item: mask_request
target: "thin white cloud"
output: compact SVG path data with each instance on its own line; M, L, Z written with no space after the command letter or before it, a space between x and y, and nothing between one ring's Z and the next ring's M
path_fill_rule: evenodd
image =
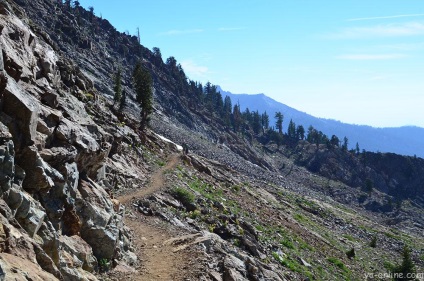
M202 29L189 29L187 30L171 30L158 34L161 35L169 36L184 35L188 34L201 33L205 31Z
M403 54L344 54L346 55L341 55L336 57L337 59L346 60L386 60L399 59L407 57L407 55Z
M400 44L382 45L376 46L379 48L396 50L405 51L411 51L420 50L424 48L424 43L398 43Z
M424 14L405 14L401 15L385 16L373 17L355 18L349 19L346 21L362 21L371 20L388 19L398 18L411 17L423 17L424 15Z
M387 37L412 36L419 35L424 35L424 24L419 22L410 22L412 23L396 24L389 24L373 26L365 27L354 27L342 29L340 32L329 34L325 37L332 39L359 39L364 38Z
M377 76L374 76L369 79L371 81L375 81L384 80L388 77L380 75L375 75Z
M194 77L205 77L207 73L208 75L209 70L208 67L204 66L201 66L195 63L194 61L190 60L186 60L181 62L181 65L184 70L188 75L189 77L193 76Z
M237 31L245 29L244 27L221 27L223 28L218 28L218 31L222 32Z

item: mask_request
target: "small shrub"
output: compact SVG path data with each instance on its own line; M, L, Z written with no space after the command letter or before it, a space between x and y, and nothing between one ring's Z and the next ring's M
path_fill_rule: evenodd
M238 185L234 185L232 188L232 190L236 193L238 193L241 189L242 188Z
M195 200L195 195L183 188L177 187L172 190L172 195L184 205L186 205L193 204Z
M101 258L98 262L99 268L101 271L105 271L109 270L110 266L110 262L109 260L105 258Z
M345 272L349 272L349 269L345 266L343 262L336 258L332 257L331 257L327 259L328 261L329 262L333 264L337 267Z
M371 193L374 187L374 184L372 180L368 178L367 178L363 187L363 191L368 192L366 193Z
M345 234L344 233L343 237L350 241L354 242L355 240L351 235Z
M355 251L353 247L352 249L346 252L347 257L350 259L354 258L355 256Z
M373 237L370 243L370 247L375 248L376 248L377 244L377 236L376 235L374 236Z
M281 244L290 249L294 249L295 247L292 241L287 238L286 238L282 240L281 243Z
M201 214L200 210L193 210L195 211L190 211L188 215L191 219L195 219L201 215Z

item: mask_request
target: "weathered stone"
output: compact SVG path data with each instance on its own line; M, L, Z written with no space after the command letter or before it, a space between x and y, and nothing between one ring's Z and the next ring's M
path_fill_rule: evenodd
M115 228L104 228L98 227L93 225L91 228L87 228L83 229L81 235L84 240L93 248L93 252L98 260L103 259L112 259L115 253L115 248L116 250L118 240L119 230Z
M280 281L284 281L284 280L278 273L267 269L263 268L262 267L261 272L264 278L264 280Z
M215 271L211 271L210 273L209 271L209 274L213 281L223 281L221 274Z
M267 257L258 249L261 247L258 247L257 242L250 239L243 235L242 240L243 245L245 245L249 252L253 255L260 258L260 259L264 259Z
M44 270L52 274L59 279L62 279L62 276L59 270L53 261L41 247L36 244L34 244L34 249L36 254L37 262Z
M74 162L75 159L77 154L77 150L73 147L71 146L67 146L69 147L53 147L49 149L43 149L40 153L41 158L50 165L54 167L58 167L58 169L61 173L65 174L67 172L62 167L68 163Z
M1 187L0 193L5 192L10 189L12 185L15 172L15 168L14 149L13 141L10 140L0 146L0 189Z
M59 280L53 275L47 272L42 270L40 266L26 259L6 253L0 253L0 272L3 272L4 280L22 280L45 281L52 281ZM25 279L22 277L25 276Z
M61 272L63 276L65 281L81 280L82 281L95 281L99 280L92 274L80 268L74 268L64 267Z
M26 177L23 183L23 189L30 191L35 191L52 188L56 184L63 184L64 180L63 176L56 170L49 165L42 159L35 146L29 146L24 149L20 155L18 163L26 172Z
M60 239L61 245L63 250L77 257L82 263L82 268L87 271L92 272L96 269L97 265L97 261L93 254L92 248L82 238L78 236L71 236L73 237L65 236L61 236Z
M45 221L42 225L37 233L37 235L41 238L43 242L42 247L44 251L52 260L55 264L57 266L59 266L59 251L60 247L59 238L57 233L50 221Z
M62 234L65 235L71 236L76 235L80 235L82 226L82 222L75 209L73 205L66 205L65 208L62 218Z
M18 150L20 150L22 146L34 144L36 137L36 131L38 119L39 106L36 100L32 97L24 93L21 89L13 80L9 80L3 95L3 100L2 111L13 118L13 124L7 124L13 137Z
M78 189L82 197L77 199L76 203L77 205L77 209L81 214L82 220L84 225L90 227L93 225L104 228L109 222L113 213L113 204L111 201L109 196L103 188L92 182L81 181Z
M248 279L244 278L240 273L232 268L225 268L223 281L248 281Z
M3 143L12 139L12 135L11 135L9 130L6 125L4 125L1 121L0 123L0 143Z
M17 211L21 205L23 201L23 191L15 188L11 188L8 193L8 197L6 199L7 204L8 204L12 211L13 212L13 216L15 216Z
M9 15L12 10L8 2L3 0L1 1L0 2L0 14L5 15Z
M14 216L14 214L6 202L2 199L0 199L0 214L8 220L13 220Z
M39 202L35 200L29 195L25 192L22 192L22 203L17 210L15 217L19 221L21 225L28 233L32 237L37 233L43 222L46 215L44 209Z
M243 261L232 255L229 254L225 256L224 261L224 267L227 268L232 268L236 269L241 272L245 272L245 264Z

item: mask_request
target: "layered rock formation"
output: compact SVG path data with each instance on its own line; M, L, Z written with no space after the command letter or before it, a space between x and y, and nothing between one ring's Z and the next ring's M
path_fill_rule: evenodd
M123 209L113 201L105 186L109 185L106 172L116 168L108 168L114 161L108 160L112 145L119 146L114 140L123 137L114 127L107 132L95 123L88 110L95 110L101 103L94 95L93 83L76 67L69 61L62 57L48 41L35 35L24 21L17 16L25 19L23 11L12 2L0 1L0 186L0 268L5 280L11 280L16 276L24 276L29 280L97 280L93 273L97 272L99 261L124 261L132 265L136 259L130 249L128 232L123 225Z

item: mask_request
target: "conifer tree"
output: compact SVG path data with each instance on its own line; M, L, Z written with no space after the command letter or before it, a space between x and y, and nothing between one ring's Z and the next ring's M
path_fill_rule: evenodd
M124 90L122 93L122 96L120 100L119 106L119 110L121 113L126 105L126 93Z
M89 6L88 8L89 10L90 22L92 22L94 17L94 7L93 6Z
M262 126L264 130L267 130L269 127L269 117L267 113L266 114L266 110L262 115L261 118Z
M343 140L342 149L343 151L347 151L348 147L348 138L345 136Z
M233 127L235 132L239 131L241 125L242 119L241 113L240 110L240 106L241 105L238 104L234 105L233 114Z
M332 135L331 139L330 140L331 145L335 146L339 146L340 142L339 138L335 135Z
M284 116L283 115L281 112L277 112L275 113L276 123L276 128L277 128L280 135L282 135L283 125L282 126Z
M255 134L259 134L261 130L261 119L260 115L258 111L254 111L253 113L252 111L252 127Z
M153 103L152 82L151 75L147 70L142 67L141 63L137 63L133 72L134 87L136 92L136 99L139 104L141 108L141 113L140 130L144 131L145 127L146 127L149 120L149 116L153 111Z
M305 137L305 130L303 126L302 125L298 125L296 129L296 136L297 140L303 140Z
M119 68L115 75L114 80L115 85L114 86L114 106L116 102L120 102L122 97L122 93L121 76L121 71Z
M227 126L231 125L231 119L232 105L231 98L228 96L227 95L224 99L223 109L224 113L224 122L225 122Z
M296 126L292 119L291 119L288 126L288 130L287 134L289 138L295 139L296 137Z
M360 149L358 141L356 144L356 149L355 147L356 153L356 155L359 155L360 153Z
M411 255L411 251L407 245L405 245L403 249L402 255L403 259L402 258L402 263L397 266L394 269L394 273L398 276L395 276L395 280L415 280L414 276L416 272L415 266L412 260Z

